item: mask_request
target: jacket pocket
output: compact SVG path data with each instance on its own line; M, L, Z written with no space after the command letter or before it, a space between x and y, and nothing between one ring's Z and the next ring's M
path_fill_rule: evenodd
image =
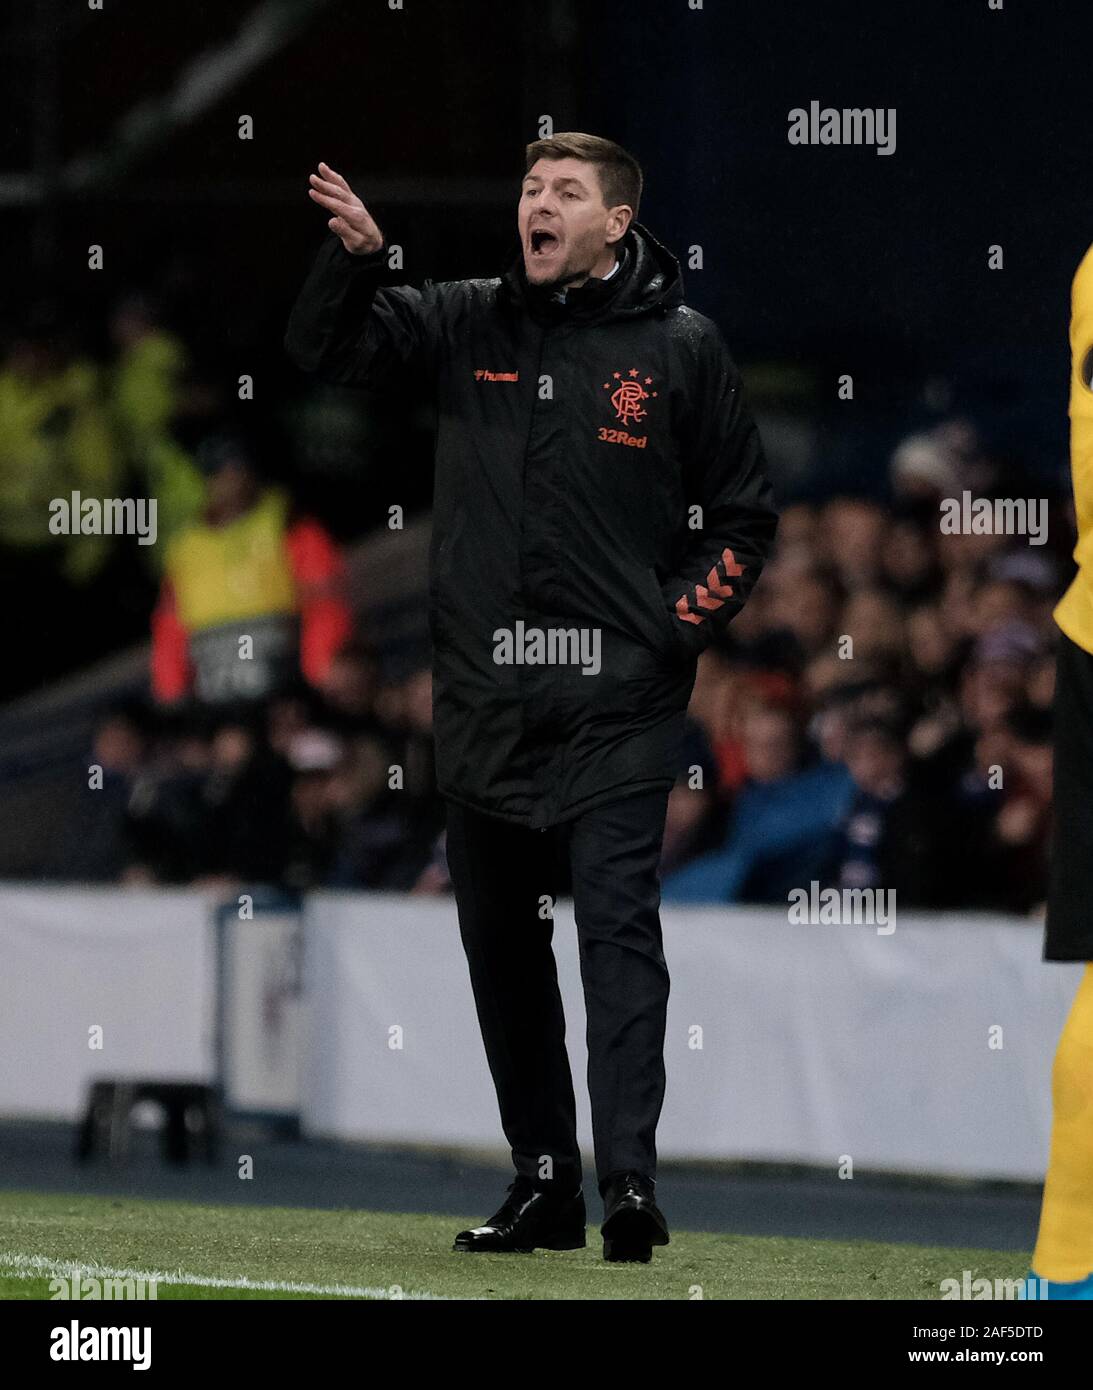
M665 657L677 659L683 655L683 648L676 630L676 621L667 608L660 582L653 567L644 569L644 574L649 597L647 601L651 609L660 636L658 649Z

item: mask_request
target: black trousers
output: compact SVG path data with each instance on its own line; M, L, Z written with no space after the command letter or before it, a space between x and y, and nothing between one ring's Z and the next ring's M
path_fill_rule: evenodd
M655 1180L655 1133L665 1093L664 1045L669 976L662 948L658 870L669 792L665 789L629 795L546 830L531 830L448 802L447 854L482 1037L516 1171L543 1188L570 1188L583 1180L576 1133L575 1100L565 1040L565 1023L552 947L553 923L550 912L567 869L573 898L587 1020L588 1082L593 1124L597 1181L601 1195L610 1174L633 1169Z
M1053 792L1053 830L1043 955L1045 961L1093 961L1093 656L1059 630L1054 703Z

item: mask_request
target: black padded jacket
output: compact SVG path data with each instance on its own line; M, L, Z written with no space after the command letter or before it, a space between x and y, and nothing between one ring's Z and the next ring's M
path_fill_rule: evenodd
M746 603L773 542L777 521L760 437L744 398L739 373L714 322L684 305L679 264L639 222L623 237L619 271L568 290L564 303L526 279L520 257L503 277L385 288L386 252L352 256L333 235L324 243L290 317L284 346L297 366L330 382L381 389L396 374L407 374L436 401L438 425L429 583L437 776L442 795L515 823L543 829L621 795L675 783L698 654Z

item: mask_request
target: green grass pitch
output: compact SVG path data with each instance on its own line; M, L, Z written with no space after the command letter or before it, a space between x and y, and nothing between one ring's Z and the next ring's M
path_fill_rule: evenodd
M47 1299L49 1279L75 1265L82 1275L106 1278L158 1274L160 1299L316 1298L629 1299L938 1299L941 1281L971 1269L973 1277L1020 1279L1028 1270L1028 1255L980 1250L845 1241L754 1237L673 1231L670 1246L655 1249L650 1265L605 1264L597 1221L590 1220L586 1250L509 1255L457 1254L449 1248L458 1229L481 1223L483 1213L468 1213L465 1219L432 1215L227 1205L7 1192L0 1194L0 1299Z

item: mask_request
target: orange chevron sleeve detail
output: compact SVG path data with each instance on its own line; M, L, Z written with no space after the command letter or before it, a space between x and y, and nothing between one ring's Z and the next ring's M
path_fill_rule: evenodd
M691 612L687 594L682 595L675 604L676 615L682 620L695 624L705 621L707 615L723 606L726 598L733 596L734 587L720 577L718 565L723 566L727 576L737 577L743 573L745 567L737 561L731 548L726 547L717 563L712 567L707 576L706 585L696 583L694 605L706 611L699 613Z
M737 562L733 551L727 547L723 552L721 558L726 570L726 574L732 577L737 577L743 573L745 567Z
M734 591L732 585L721 581L716 566L709 571L706 583L709 590L723 599L732 596Z
M682 621L697 624L705 620L705 615L695 614L690 612L687 604L687 595L682 595L677 601L675 605L676 614Z

